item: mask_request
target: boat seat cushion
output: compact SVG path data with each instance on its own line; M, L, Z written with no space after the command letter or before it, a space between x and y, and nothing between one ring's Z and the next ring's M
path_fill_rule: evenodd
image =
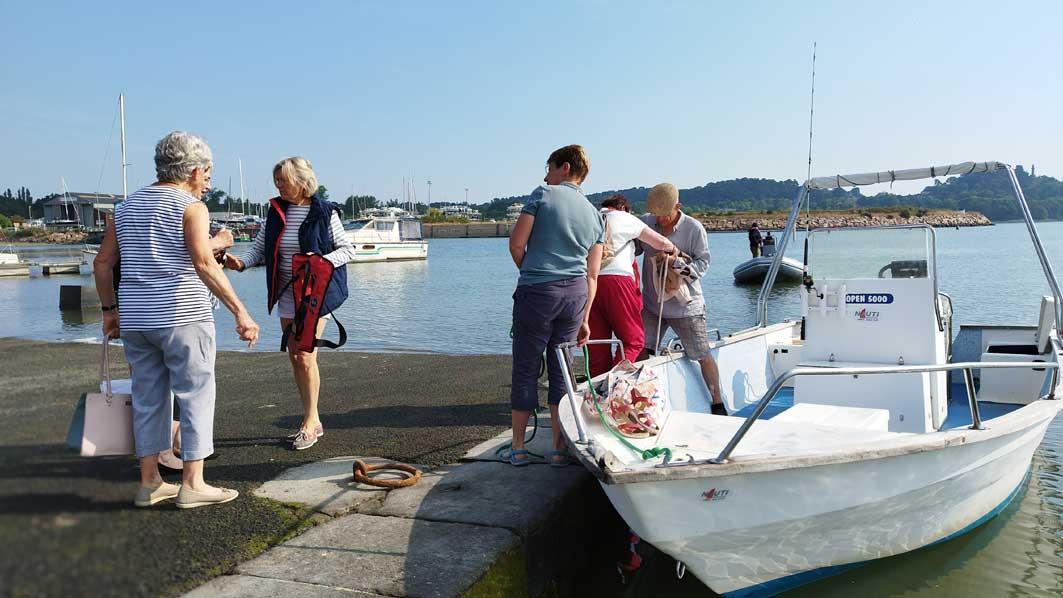
M801 422L856 429L879 431L884 432L888 431L890 415L888 410L884 409L817 404L813 403L799 403L774 417L774 421L795 422Z

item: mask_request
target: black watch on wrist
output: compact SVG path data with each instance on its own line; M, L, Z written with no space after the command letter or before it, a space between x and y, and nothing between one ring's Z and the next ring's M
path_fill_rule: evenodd
M112 311L117 311L118 305L116 304L112 304L114 305L106 306L101 306L101 311L105 312Z

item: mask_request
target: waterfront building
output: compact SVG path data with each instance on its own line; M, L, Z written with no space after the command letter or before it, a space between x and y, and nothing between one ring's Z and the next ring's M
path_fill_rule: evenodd
M511 221L517 220L524 206L524 204L516 202L507 207L506 214L506 220Z
M416 217L418 216L396 206L387 206L381 207L369 208L359 213L359 218L363 219L370 218L403 218Z
M444 214L445 218L464 218L470 221L482 221L482 216L481 212L472 208L466 204L454 204L450 205L444 205L439 208Z
M101 228L105 226L105 214L113 212L116 203L120 202L125 197L118 195L95 193L82 193L68 192L43 202L43 217L44 225L48 228L60 229L81 228Z

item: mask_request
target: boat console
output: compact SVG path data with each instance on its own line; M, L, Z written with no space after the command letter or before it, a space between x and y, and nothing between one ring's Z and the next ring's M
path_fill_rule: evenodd
M814 368L861 367L945 364L948 360L948 334L940 318L933 261L934 232L928 226L854 230L819 230L810 232L809 273L813 282L803 291L802 314L805 324L805 336L799 365ZM889 411L889 431L925 433L939 429L947 417L948 397L947 374L939 372L880 375L830 376L799 376L795 381L795 405L810 404Z

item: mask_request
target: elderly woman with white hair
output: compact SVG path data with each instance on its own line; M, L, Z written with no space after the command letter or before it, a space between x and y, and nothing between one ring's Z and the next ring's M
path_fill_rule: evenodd
M346 265L354 256L354 247L343 229L340 207L319 197L317 179L309 161L301 157L289 157L277 163L273 170L273 180L281 196L271 199L265 226L258 233L250 250L241 257L226 254L226 267L238 270L264 263L266 267L267 301L269 312L277 307L282 331L288 331L296 315L295 295L290 288L293 255L315 253L325 258L336 267L326 292L325 303L334 308L347 298ZM292 343L287 348L303 409L303 417L301 427L288 437L294 450L304 450L313 446L324 433L319 412L320 379L316 350L301 351ZM328 316L319 319L315 337L320 339Z
M215 400L215 330L211 293L234 314L238 336L253 346L260 330L237 296L213 254L207 206L199 199L210 184L213 154L201 137L177 130L164 137L156 146L155 161L158 181L129 195L116 209L94 263L96 287L102 303L104 336L110 338L122 337L125 355L132 371L133 418L136 451L140 464L140 486L134 501L135 506L147 507L176 496L179 509L229 502L238 496L238 491L207 485L203 477L203 462L213 451L213 424ZM159 453L171 448L171 422L175 400L180 409L183 469L181 486L165 483L158 472ZM121 264L121 285L115 298L113 268Z

